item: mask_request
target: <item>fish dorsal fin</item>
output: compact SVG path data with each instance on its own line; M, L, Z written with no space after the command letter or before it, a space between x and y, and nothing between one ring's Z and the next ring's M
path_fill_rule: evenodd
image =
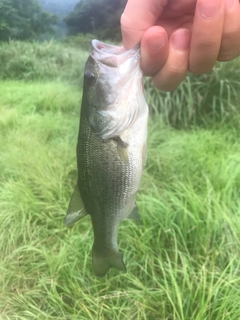
M142 220L141 216L139 212L139 210L136 204L135 205L134 207L128 216L127 219L137 220L140 221Z
M87 213L84 207L79 190L78 186L77 184L72 195L67 212L67 214L65 220L65 224L67 225L71 225L77 221L81 219L87 215Z

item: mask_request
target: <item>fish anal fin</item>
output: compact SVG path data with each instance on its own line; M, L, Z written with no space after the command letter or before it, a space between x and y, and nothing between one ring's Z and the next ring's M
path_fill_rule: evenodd
M67 225L71 225L77 221L81 219L87 215L87 213L85 209L83 204L78 186L77 184L76 186L73 193L68 207L67 214L65 220L65 224Z
M99 277L103 277L106 275L110 268L114 267L124 272L128 271L127 270L122 258L122 257L119 251L112 252L109 254L99 253L93 246L92 253L92 261L94 273Z
M83 209L81 210L67 214L65 218L65 225L69 226L70 225L74 224L77 221L81 219L87 215L87 213Z
M139 210L136 204L135 205L134 207L128 216L127 219L137 220L140 221L142 220L141 216L139 212Z

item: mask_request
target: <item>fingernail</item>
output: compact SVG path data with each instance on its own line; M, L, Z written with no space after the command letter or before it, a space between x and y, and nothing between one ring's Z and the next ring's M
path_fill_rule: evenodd
M190 44L191 37L191 33L189 30L185 29L182 29L177 31L172 35L171 39L172 45L176 50L182 51L186 51L189 48Z
M163 47L166 42L166 34L163 32L159 32L151 36L147 39L147 43L150 48L155 51L158 50Z
M230 11L233 6L235 0L225 0L225 3L227 11Z
M220 1L218 0L213 0L209 1L203 0L205 1L200 1L199 5L199 9L202 16L206 19L211 19L215 17L218 13L219 12L221 7L220 5Z

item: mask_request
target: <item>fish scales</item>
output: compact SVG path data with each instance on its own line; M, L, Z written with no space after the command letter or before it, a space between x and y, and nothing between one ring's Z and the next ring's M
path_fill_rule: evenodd
M90 213L94 235L94 241L92 250L93 268L96 275L101 277L105 275L112 266L126 272L126 267L118 250L117 239L118 228L121 221L131 216L138 216L136 204L136 194L139 187L146 156L146 146L148 109L144 97L142 82L142 73L139 66L139 47L128 51L120 47L108 45L94 39L92 46L92 51L86 64L79 133L78 137L77 150L78 181L70 202L66 218L66 224L70 224Z

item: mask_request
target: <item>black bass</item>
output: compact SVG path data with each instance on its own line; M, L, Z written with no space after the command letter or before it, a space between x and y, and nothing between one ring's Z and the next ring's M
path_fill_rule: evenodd
M135 201L146 159L146 149L148 109L144 96L143 77L140 67L140 49L136 47L128 51L122 47L105 44L97 40L93 40L91 53L86 63L84 77L84 83L77 151L78 180L69 205L66 218L66 224L70 225L90 213L94 234L94 240L92 251L93 268L96 275L102 277L108 272L109 268L114 267L126 272L126 267L118 250L117 235L120 222L128 218L133 219L139 219L140 217Z

